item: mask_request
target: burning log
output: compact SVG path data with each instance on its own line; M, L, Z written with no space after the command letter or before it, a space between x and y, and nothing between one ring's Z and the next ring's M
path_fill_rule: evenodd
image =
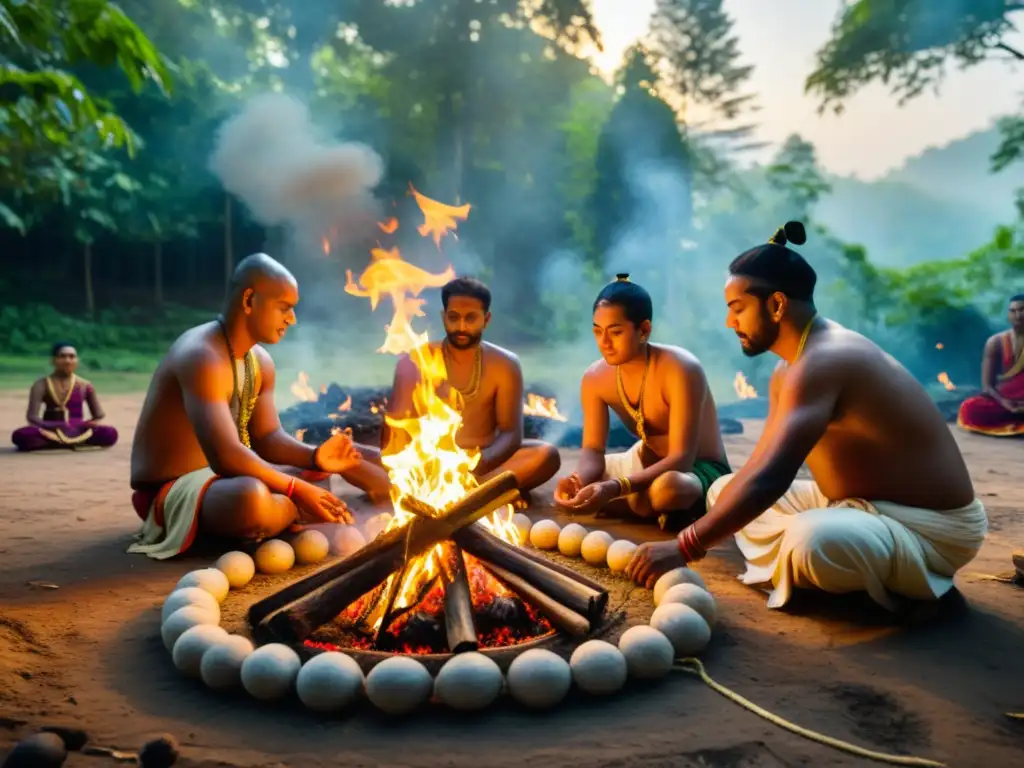
M536 588L524 579L490 562L486 564L490 571L509 588L514 591L541 611L555 627L575 637L584 637L593 629L593 623L585 616L579 614L551 597L540 589Z
M350 557L322 568L275 594L253 605L249 610L248 619L256 634L285 643L302 642L318 627L334 618L357 599L383 582L409 559L420 556L439 543L448 539L459 529L473 523L514 500L518 495L514 473L505 472L482 484L448 509L443 519L415 518L402 527L385 532Z
M576 614L586 618L591 629L596 629L605 611L608 600L608 591L593 582L586 583L578 578L568 576L548 562L529 557L519 548L505 542L478 526L466 526L453 535L455 540L467 553L482 561L497 575L499 570L510 574Z
M478 637L473 617L473 609L464 556L460 548L452 545L450 555L450 573L442 563L441 573L445 588L444 603L444 611L448 649L454 654L477 650L479 646Z

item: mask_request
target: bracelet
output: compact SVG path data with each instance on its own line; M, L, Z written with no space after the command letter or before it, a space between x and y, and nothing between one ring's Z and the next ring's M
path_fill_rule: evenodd
M311 459L311 468L313 471L322 472L322 470L319 465L317 457L320 446L319 444L314 450Z
M706 556L707 551L700 542L692 524L678 534L677 540L680 553L686 562L694 562L702 559Z
M287 499L288 497L290 500L293 494L296 482L296 480L294 477L290 479L287 489L286 494Z
M619 485L619 497L628 496L632 490L632 486L629 477L623 476L616 479Z

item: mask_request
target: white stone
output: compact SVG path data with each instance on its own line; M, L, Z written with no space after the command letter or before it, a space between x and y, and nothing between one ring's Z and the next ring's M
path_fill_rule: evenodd
M318 530L305 530L298 534L292 542L296 560L302 564L312 564L321 562L328 556L330 545L326 536Z
M270 539L259 546L254 555L255 564L260 572L266 574L278 574L286 572L295 565L295 552L291 545L281 539Z
M381 533L386 530L392 519L392 514L383 512L368 519L364 525L364 530L365 538L367 542L374 540Z
M230 590L230 585L226 576L216 568L204 568L187 573L178 582L175 589L179 589L187 587L197 587L210 593L219 603L223 602Z
M346 558L366 545L366 539L361 531L355 525L339 524L331 527L328 536L331 554L342 558Z
M161 626L161 637L166 648L169 652L173 650L174 645L180 636L188 630L198 625L212 625L217 626L220 618L218 614L197 605L187 605L173 612Z
M267 701L279 699L289 692L301 667L301 661L295 651L284 644L272 643L258 648L246 657L241 666L240 679L245 690L256 699Z
M714 627L717 620L717 607L714 597L705 589L691 583L680 583L671 587L662 595L660 605L671 603L681 603L694 609L704 618L710 628Z
M172 653L172 659L175 666L188 677L199 679L201 663L204 653L219 641L228 638L227 632L219 626L208 624L201 624L186 630L174 643Z
M606 555L606 559L609 569L613 572L619 573L625 571L637 549L637 545L631 541L625 540L616 540L608 548Z
M319 712L327 713L340 711L354 702L362 692L364 684L364 675L358 663L348 655L337 652L325 652L317 655L304 664L297 677L296 688L299 699L310 709Z
M231 588L239 589L247 585L255 575L256 567L253 558L245 552L239 551L234 551L223 554L215 563L215 567L226 575Z
M536 522L532 527L530 533L530 543L535 547L539 549L553 549L557 546L561 529L557 522L549 519L545 519Z
M655 606L659 606L664 593L671 587L681 583L690 583L695 584L700 587L706 589L706 586L702 578L692 569L685 567L680 567L665 573L656 581L653 592L653 598Z
M466 652L452 657L444 665L436 677L434 684L434 692L439 701L454 709L462 711L471 711L484 709L496 700L502 690L503 678L500 668L493 660L478 652Z
M530 534L533 524L533 522L530 517L523 513L519 512L514 514L512 518L512 522L518 530L519 536L519 544L524 545L528 543L530 538Z
M646 625L637 625L626 630L620 638L618 646L625 659L630 676L639 679L654 679L662 677L670 671L675 655L672 643L663 633L653 627Z
M606 695L618 691L626 681L628 672L626 661L622 653L612 644L602 640L589 640L576 648L572 654L569 662L574 682L584 692L594 695Z
M560 532L557 541L559 552L563 555L569 557L580 557L582 542L588 534L587 528L577 523L570 523L563 527Z
M581 547L581 554L584 560L588 563L595 566L602 566L607 564L607 553L614 539L607 531L593 531L584 538Z
M535 648L524 652L514 659L507 672L507 681L510 695L515 701L530 708L543 709L553 707L562 701L568 692L572 682L572 673L568 662L560 656L547 649Z
M217 600L208 592L198 587L186 587L181 589L177 589L166 598L163 605L161 615L161 622L166 621L169 616L179 609L191 605L203 608L217 615L218 623L220 616L220 609Z
M366 691L368 699L379 709L387 714L398 715L410 713L426 702L432 693L433 679L425 667L418 661L407 656L392 656L375 666L366 677Z
M204 683L213 690L228 690L236 688L241 684L241 668L245 660L254 650L254 646L248 638L238 635L229 635L228 637L217 642L204 653L200 665L200 676Z
M690 656L701 653L710 642L711 632L709 625L698 612L686 605L679 603L666 603L656 608L651 617L650 625L665 635L672 644L677 657Z

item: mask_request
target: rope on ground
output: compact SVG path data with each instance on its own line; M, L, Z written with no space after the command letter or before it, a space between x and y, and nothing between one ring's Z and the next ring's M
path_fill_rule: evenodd
M672 669L697 676L712 689L751 712L774 724L795 734L826 746L858 756L895 765L914 766L925 766L933 768L946 768L944 763L916 757L887 754L866 749L804 728L788 721L766 710L716 682L708 675L701 661L692 657L679 660L674 665Z

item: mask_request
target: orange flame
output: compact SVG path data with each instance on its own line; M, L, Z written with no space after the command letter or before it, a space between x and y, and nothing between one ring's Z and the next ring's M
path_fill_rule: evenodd
M567 422L567 417L562 414L558 411L556 398L546 398L534 393L527 393L526 403L524 405L524 415L529 415L541 417L563 422Z
M325 235L322 239L322 250L325 255L329 255L331 251L331 245L329 240Z
M947 373L943 371L938 374L937 379L944 387L948 391L952 391L956 390L956 387L951 380Z
M748 381L742 372L737 372L733 384L737 396L740 400L757 398L758 394L756 390Z
M457 220L466 220L471 209L471 205L451 206L433 200L422 195L410 183L409 188L425 218L424 224L420 226L417 230L422 237L431 236L438 248L442 238L450 232L454 234L457 224Z
M940 350L944 349L944 345L942 342L938 342L937 344L936 342L935 349Z
M299 442L303 441L305 435L308 429L302 428L298 428L295 433L295 437Z
M296 381L291 384L290 389L293 395L299 400L309 402L317 402L319 398L317 394L309 385L309 375L303 371L300 371Z
M398 229L399 223L397 218L392 217L383 222L378 222L377 226L384 234L392 234Z
M437 395L437 388L448 377L441 348L432 348L426 333L418 333L412 326L413 318L425 316L422 307L424 299L416 298L425 288L442 286L456 276L450 265L442 274L433 274L402 260L399 250L375 248L371 252L371 262L356 281L347 273L346 293L369 299L373 311L384 296L391 299L393 315L386 327L386 341L377 351L396 355L408 354L419 370L420 377L413 395L414 417L396 418L385 415L386 422L393 432L407 435L404 447L388 450L381 458L389 474L395 514L386 530L406 524L414 516L400 507L403 498L412 497L437 509L445 509L479 484L472 472L479 461L479 451L460 448L455 439L463 420L456 400L447 401ZM434 550L410 563L400 584L394 606L396 610L410 605L439 571L443 545L438 545ZM433 234L438 246L442 235L455 226L455 218L465 218L470 208L453 209L420 196L413 190L428 221L420 231L422 235ZM481 522L507 542L518 544L518 533L511 521L513 508L506 506ZM383 605L378 603L368 623L376 629L383 620ZM396 575L392 575L386 583L385 594L390 590Z

